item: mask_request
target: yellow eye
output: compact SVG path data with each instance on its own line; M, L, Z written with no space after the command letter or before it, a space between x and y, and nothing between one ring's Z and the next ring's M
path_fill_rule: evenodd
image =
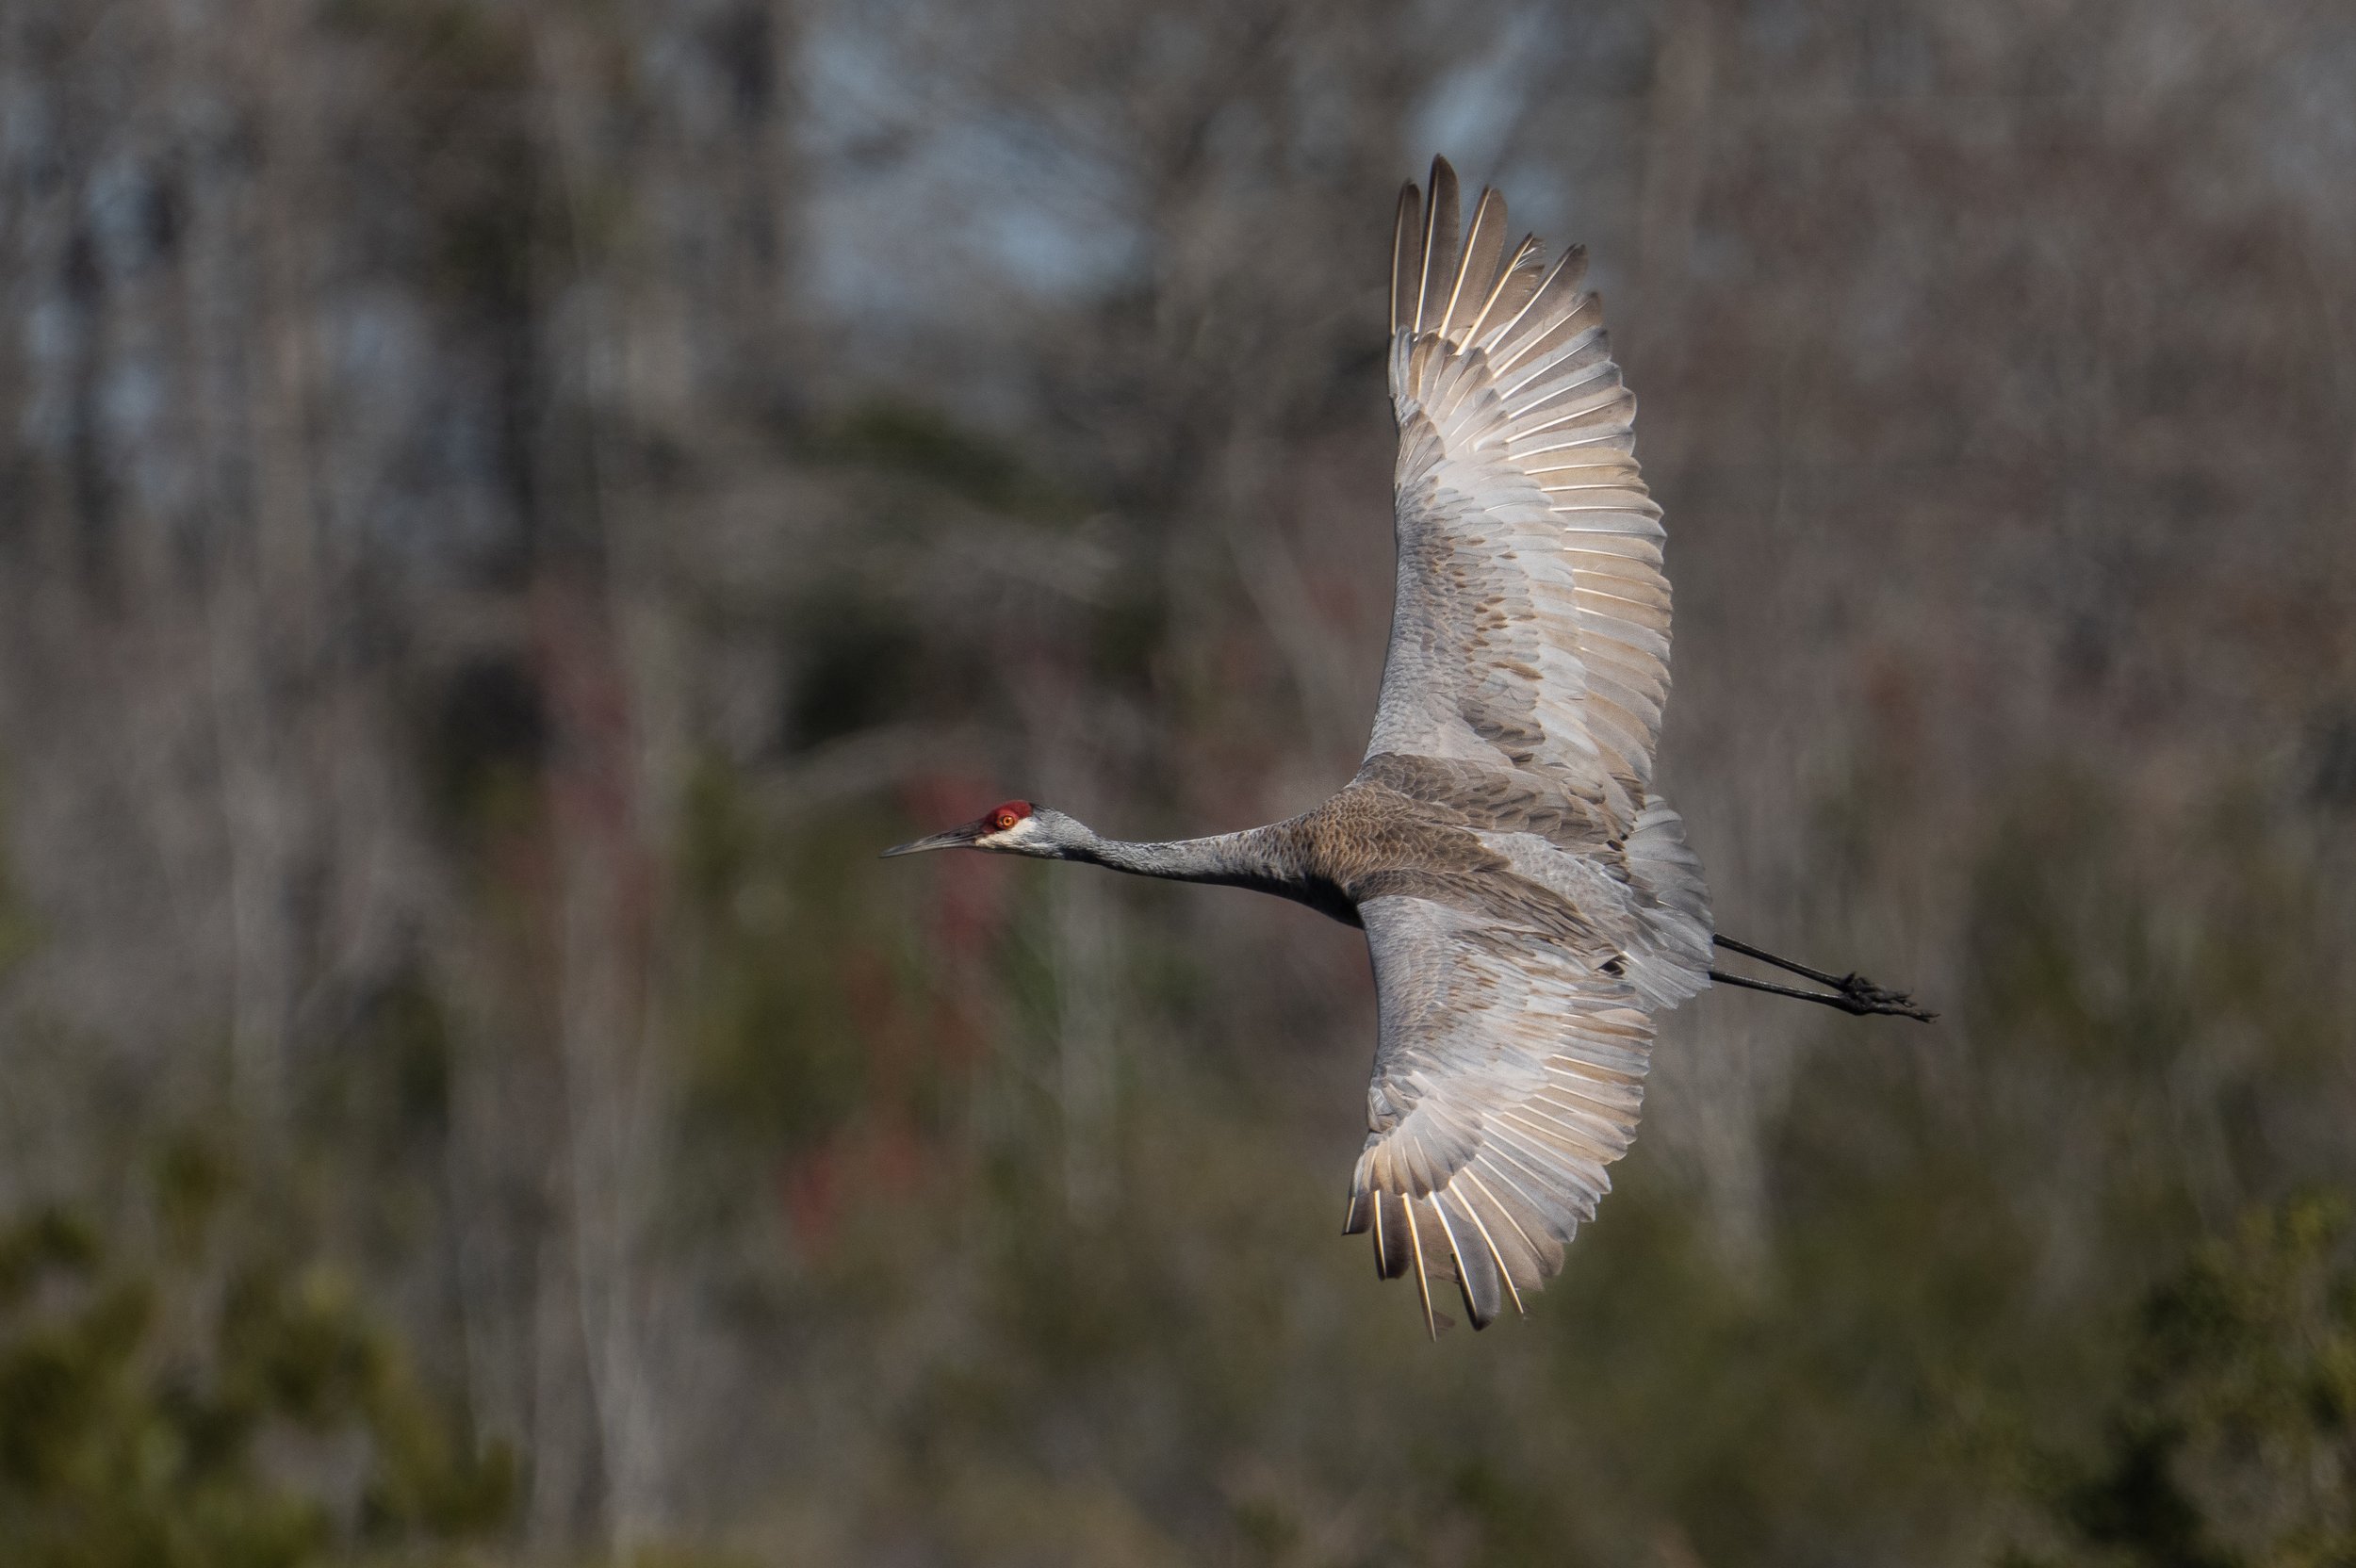
M1012 830L1018 820L1012 812L1001 811L993 819L994 827L1001 832Z

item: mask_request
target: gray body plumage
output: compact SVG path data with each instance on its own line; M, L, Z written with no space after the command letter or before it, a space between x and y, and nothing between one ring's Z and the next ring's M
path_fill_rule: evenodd
M1456 180L1445 161L1434 163L1429 200L1403 190L1394 256L1390 388L1400 437L1396 479L1397 599L1373 737L1356 777L1302 817L1243 832L1170 844L1120 843L1050 810L930 840L1089 862L1141 874L1243 886L1292 898L1366 929L1377 982L1379 1028L1365 1147L1351 1178L1347 1229L1371 1233L1383 1275L1414 1274L1430 1322L1432 1279L1454 1280L1478 1327L1540 1286L1603 1193L1637 1126L1655 1014L1709 985L1712 923L1701 872L1651 774L1668 680L1670 595L1661 568L1662 528L1632 455L1634 401L1610 356L1597 299L1581 291L1583 252L1547 265L1534 238L1506 251L1503 201L1484 190L1460 243Z

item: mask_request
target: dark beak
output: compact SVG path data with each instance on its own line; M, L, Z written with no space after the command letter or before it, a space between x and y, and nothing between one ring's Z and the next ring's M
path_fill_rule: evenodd
M975 823L950 829L890 848L882 852L881 858L950 848L970 846L983 832L983 825Z

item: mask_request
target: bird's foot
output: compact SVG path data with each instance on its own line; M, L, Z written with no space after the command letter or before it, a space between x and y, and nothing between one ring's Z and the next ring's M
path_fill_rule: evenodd
M1935 1021L1939 1015L1914 1002L1908 994L1880 986L1853 971L1835 982L1840 999L1834 1004L1849 1013L1860 1016L1880 1014L1901 1016L1926 1022Z

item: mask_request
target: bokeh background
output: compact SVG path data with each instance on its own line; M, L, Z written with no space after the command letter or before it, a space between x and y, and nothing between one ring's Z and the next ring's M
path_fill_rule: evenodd
M2343 1214L2356 1156L2356 13L2335 0L4 0L0 52L0 1558L37 1568L466 1564L2347 1564L2356 1555L2356 1308ZM1132 838L1227 829L1302 809L1350 776L1369 721L1390 601L1383 307L1393 193L1436 152L1507 189L1520 225L1591 246L1670 532L1678 645L1663 765L1732 935L1913 988L1946 1015L1928 1030L1719 990L1665 1020L1643 1138L1530 1318L1427 1345L1412 1299L1337 1233L1373 1036L1363 939L1279 901L964 855L878 865L876 849L1022 793Z

